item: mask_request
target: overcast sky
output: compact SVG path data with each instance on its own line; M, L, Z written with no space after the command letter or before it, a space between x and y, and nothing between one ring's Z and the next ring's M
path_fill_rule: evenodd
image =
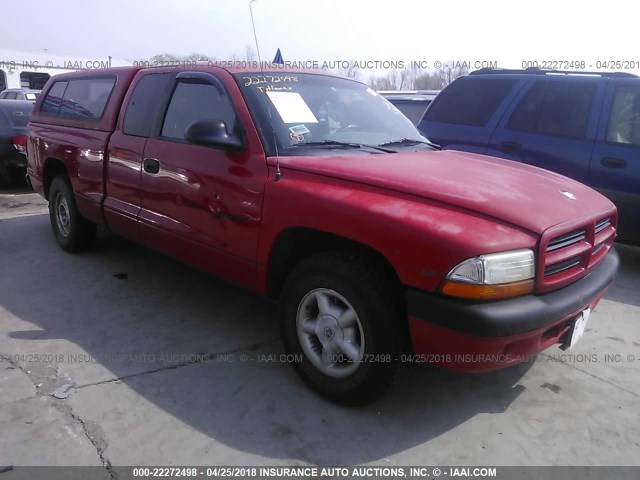
M615 0L573 2L557 0L541 0L526 2L490 0L480 1L439 1L398 0L389 2L375 2L360 0L259 0L252 5L263 60L271 60L279 46L285 60L449 60L498 60L499 66L518 67L523 60L640 60L637 38L638 13L632 3ZM53 54L103 58L108 55L133 61L147 59L157 53L187 54L197 52L220 58L243 53L245 47L254 45L248 0L118 0L98 1L76 0L32 0L15 8L26 11L26 15L3 20L0 32L0 48L41 52L45 49Z

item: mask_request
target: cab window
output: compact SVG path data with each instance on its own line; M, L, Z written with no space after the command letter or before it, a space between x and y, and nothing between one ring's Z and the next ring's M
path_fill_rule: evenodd
M180 140L184 139L186 129L192 122L211 120L221 120L225 122L228 132L232 133L236 127L236 115L227 96L221 94L215 86L208 84L178 82L175 88L166 113L161 132L162 137Z

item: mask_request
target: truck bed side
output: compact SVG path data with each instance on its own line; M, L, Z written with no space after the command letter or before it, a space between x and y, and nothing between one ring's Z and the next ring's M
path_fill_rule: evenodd
M95 223L103 223L101 204L105 194L105 154L109 139L114 129L124 97L132 80L138 69L130 67L85 72L86 76L75 73L58 75L49 80L34 107L28 129L27 149L29 161L28 170L34 189L47 198L50 183L57 174L66 172L72 184L79 210L83 217ZM55 84L66 81L88 79L97 77L115 77L115 84L112 89L101 117L97 119L82 119L72 113L53 114L43 111L43 104L47 99L50 91ZM53 99L66 107L68 102L64 95L61 99L51 94L49 100Z

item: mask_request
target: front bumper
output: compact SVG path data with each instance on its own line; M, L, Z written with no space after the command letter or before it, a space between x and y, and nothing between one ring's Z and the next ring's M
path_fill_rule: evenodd
M587 308L593 310L613 281L619 264L619 257L613 248L605 258L586 276L566 287L541 295L529 295L507 300L492 302L470 302L408 288L406 296L411 336L414 351L422 361L461 371L477 372L495 369L524 361L533 355L557 343L562 343L578 315Z

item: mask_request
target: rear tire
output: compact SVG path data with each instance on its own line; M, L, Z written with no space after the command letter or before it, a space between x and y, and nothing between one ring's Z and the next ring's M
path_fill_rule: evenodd
M67 177L63 176L58 176L52 181L49 192L49 207L50 219L53 231L57 241L61 247L65 251L74 253L84 251L91 247L95 239L96 233L96 225L83 218L79 213L71 185Z
M388 388L394 376L400 351L404 307L397 292L396 286L383 269L377 267L372 258L348 252L329 252L319 254L304 260L294 268L284 285L281 306L281 331L286 352L303 359L294 363L295 370L311 388L332 401L346 405L362 405L374 401Z
M0 166L0 188L7 188L13 185L13 179L9 168L5 166Z

